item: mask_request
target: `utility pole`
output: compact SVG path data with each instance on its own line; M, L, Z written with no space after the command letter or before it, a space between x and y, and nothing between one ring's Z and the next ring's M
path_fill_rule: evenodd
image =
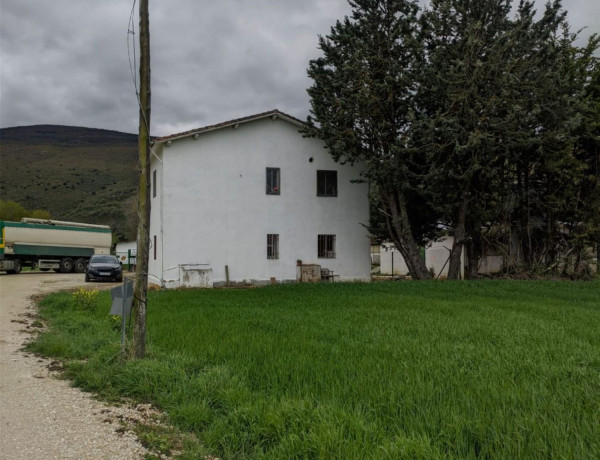
M151 100L150 79L150 46L148 0L140 0L139 6L140 34L140 86L138 98L139 104L139 135L138 139L139 153L138 221L136 267L133 310L134 314L133 345L133 357L142 358L145 354L147 293L148 277L150 206L150 125Z

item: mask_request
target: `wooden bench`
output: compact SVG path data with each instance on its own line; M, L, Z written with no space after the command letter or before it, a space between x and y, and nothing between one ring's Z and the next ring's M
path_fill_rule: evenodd
M335 277L339 277L339 275L335 275L333 271L326 268L321 268L321 279L327 281L335 282Z

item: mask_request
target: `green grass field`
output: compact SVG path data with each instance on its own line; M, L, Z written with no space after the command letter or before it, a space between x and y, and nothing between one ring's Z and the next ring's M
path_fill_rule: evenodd
M289 285L247 290L192 290L151 292L148 311L149 358L137 361L119 360L119 333L107 314L110 302L107 293L102 294L94 313L75 309L71 294L57 294L44 300L41 314L51 327L30 349L68 361L67 374L77 385L112 399L124 396L152 403L165 411L178 430L195 432L197 442L187 442L183 458L194 458L208 452L225 459L256 458L384 459L545 458L600 459L600 283L491 281L469 282Z

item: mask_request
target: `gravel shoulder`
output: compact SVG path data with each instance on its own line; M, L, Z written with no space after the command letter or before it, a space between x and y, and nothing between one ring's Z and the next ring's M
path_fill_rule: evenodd
M51 362L21 351L24 344L29 340L36 314L32 297L58 290L75 288L86 285L83 274L34 273L15 275L0 274L0 459L20 460L53 459L141 459L148 453L131 432L123 428L123 423L139 419L147 408L114 407L95 400L90 395L70 386L69 381L54 379ZM113 284L94 285L94 288L111 288Z

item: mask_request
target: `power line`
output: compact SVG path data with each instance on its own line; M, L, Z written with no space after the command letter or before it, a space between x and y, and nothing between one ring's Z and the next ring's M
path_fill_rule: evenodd
M139 108L143 118L146 127L149 133L150 131L150 127L141 103L137 80L137 65L136 54L135 31L135 8L137 0L134 0L131 9L127 33L127 48L130 71ZM133 56L133 63L132 60L132 54Z
M127 48L130 70L136 94L137 96L138 94L137 79L136 75L137 63L136 65L135 40L135 27L134 16L136 1L138 0L134 0L130 14L127 33ZM130 34L131 36L131 43L133 43L133 64L132 62L130 42Z

